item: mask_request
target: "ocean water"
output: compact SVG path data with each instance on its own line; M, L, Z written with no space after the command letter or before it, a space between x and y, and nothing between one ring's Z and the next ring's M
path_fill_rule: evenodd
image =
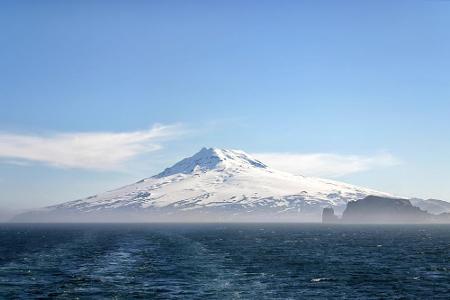
M39 298L70 299L299 299L450 299L450 225L364 226L295 224L120 224L74 224L70 225L2 224L0 228L0 299L34 299Z

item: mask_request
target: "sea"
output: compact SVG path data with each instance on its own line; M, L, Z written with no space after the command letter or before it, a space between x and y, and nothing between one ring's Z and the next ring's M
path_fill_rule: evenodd
M315 224L0 224L0 299L450 299L450 225L337 225Z

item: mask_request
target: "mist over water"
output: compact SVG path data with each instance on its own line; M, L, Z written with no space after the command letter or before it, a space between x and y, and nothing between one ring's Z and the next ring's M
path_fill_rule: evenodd
M450 225L371 225L252 224L4 224L0 226L0 298L24 298L53 297L61 299L86 298L119 298L190 299L202 297L209 299L281 299L305 297L374 298L399 298L447 299L450 288Z

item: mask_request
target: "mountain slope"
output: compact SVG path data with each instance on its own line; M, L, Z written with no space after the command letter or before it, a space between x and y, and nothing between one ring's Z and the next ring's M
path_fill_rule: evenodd
M251 220L274 221L319 221L323 207L332 206L338 214L343 211L347 202L363 198L368 195L390 197L389 194L330 180L295 175L275 170L241 151L210 148L203 148L200 152L179 162L157 175L127 186L90 197L49 207L39 211L20 216L17 220L65 220L154 221L180 221Z
M446 201L434 199L428 199L426 200L414 198L409 201L415 206L432 214L450 213L450 203Z

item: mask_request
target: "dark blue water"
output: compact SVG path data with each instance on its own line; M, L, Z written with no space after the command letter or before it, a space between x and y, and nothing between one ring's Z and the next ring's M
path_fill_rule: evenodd
M255 225L86 225L0 225L0 299L43 298L68 299L132 299L136 298L155 299L297 299L301 298L396 299L450 299L450 226L443 225L411 226L276 225L270 224Z

